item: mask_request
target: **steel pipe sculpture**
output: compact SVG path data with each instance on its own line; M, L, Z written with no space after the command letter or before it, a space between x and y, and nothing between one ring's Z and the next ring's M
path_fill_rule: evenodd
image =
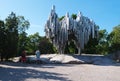
M50 39L50 40L57 49L60 54L63 54L64 52L65 46L68 42L69 43L70 40L74 40L74 42L78 50L78 54L81 54L81 49L84 49L84 45L87 44L87 43L89 39L90 35L92 35L92 39L93 38L97 37L98 33L98 29L93 21L91 20L87 17L83 16L81 12L79 12L76 19L70 18L68 12L62 20L59 20L59 18L55 11L55 6L53 6L51 10L49 18L46 23L45 26L45 33L47 38Z

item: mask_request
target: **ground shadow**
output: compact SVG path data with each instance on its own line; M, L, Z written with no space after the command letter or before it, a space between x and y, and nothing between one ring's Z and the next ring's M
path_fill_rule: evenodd
M88 55L87 54L83 55L79 56L81 55L72 55L73 57L82 61L84 61L85 64L90 64L102 66L120 66L120 63L115 62L113 59L108 56L98 55Z
M11 66L24 67L28 67L41 68L55 68L56 66L60 67L58 66L69 67L74 66L74 64L53 64L55 63L51 64L37 64L33 63L31 64L27 63L15 62L1 62L0 64L5 65Z
M30 78L35 79L41 80L40 81L44 79L47 80L52 80L67 81L72 81L67 78L62 77L62 75L64 76L65 74L54 73L52 72L48 72L40 71L32 69L20 68L7 68L9 67L5 68L6 67L2 68L4 67L0 67L0 81L23 81Z

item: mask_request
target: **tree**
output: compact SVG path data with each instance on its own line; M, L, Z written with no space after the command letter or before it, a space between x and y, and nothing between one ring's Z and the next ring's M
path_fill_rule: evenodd
M42 38L41 35L40 37L38 32L34 33L36 34L30 35L29 34L28 39L27 43L26 48L29 52L34 53L35 51L36 49L37 51L39 43Z
M77 54L78 53L78 49L77 49L76 45L75 45L73 40L70 40L68 45L68 42L65 48L65 52L63 53L68 54Z
M74 19L78 18L77 17L77 15L76 14L72 14L72 16L70 16Z
M52 43L48 42L50 41L44 37L43 37L39 43L39 49L42 54L52 54L56 52L57 52L55 48Z
M23 40L26 34L25 30L29 28L29 24L30 25L28 21L26 20L25 19L23 16L15 16L17 15L13 12L11 12L7 18L6 18L4 26L4 35L2 35L6 38L5 39L4 43L5 41L4 45L5 43L4 47L5 51L4 50L5 54L4 52L4 57L7 61L7 59L17 55L18 51L21 46L19 45L23 45L24 41L21 41L23 37ZM19 40L19 35L20 37L20 43Z
M85 46L84 50L82 50L83 53L92 54L96 54L97 52L96 46L98 45L98 41L97 38L92 38L90 35L90 38L88 42Z
M3 46L4 48L4 37L5 33L4 28L4 23L1 19L0 21L0 54L2 51Z
M19 56L22 52L22 51L26 49L27 41L28 40L26 31L29 27L30 25L29 21L24 18L24 16L17 16L18 28L18 35L19 33L18 38L19 38L18 41L18 50Z
M6 38L6 33L5 28L4 21L0 20L0 58L2 61L5 56L5 52L6 42L7 41Z
M85 46L83 51L82 49L83 54L84 53L90 54L94 54L98 53L97 50L96 46L97 46L99 41L98 38L98 34L96 32L95 37L95 38L92 37L92 33L89 37L89 40ZM99 30L99 26L95 26L97 30L98 28Z
M108 51L109 45L107 37L108 39L108 32L104 29L105 30L101 30L99 31L99 35L98 42L99 42L97 46L96 45L97 53L102 54L108 54Z
M86 53L97 54L105 54L103 55L108 54L109 43L108 42L108 33L104 28L103 30L99 30L98 35L99 35L98 38L94 38L94 39L90 37L90 39L86 46L85 45L85 50L82 50Z
M110 49L109 51L112 52L119 50L120 50L120 25L119 25L115 27L114 27L113 31L110 33L108 37Z
M5 27L7 32L6 31L7 35L7 42L6 51L7 51L5 59L6 58L7 59L16 55L17 54L18 40L18 23L17 18L15 13L11 12L11 13L6 19Z
M30 25L29 21L24 18L24 16L17 16L18 26L18 31L20 34L25 32L29 27Z
M27 33L25 32L23 32L19 34L18 47L18 55L21 55L22 51L26 49L27 41L28 40Z

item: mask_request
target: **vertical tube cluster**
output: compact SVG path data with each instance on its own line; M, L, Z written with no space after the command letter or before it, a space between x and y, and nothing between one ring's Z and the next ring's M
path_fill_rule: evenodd
M69 18L69 13L66 14L64 18L60 21L59 20L58 16L55 11L55 6L52 7L54 8L52 8L50 13L49 18L46 23L45 26L45 31L46 37L50 39L50 40L57 49L60 54L63 54L64 52L65 46L70 40L70 39L74 40L75 44L78 49L78 53L80 54L81 53L81 49L84 49L84 45L87 44L87 43L89 40L90 35L92 35L93 39L94 38L96 37L98 32L98 28L96 26L94 22L87 17L83 16L81 12L79 12L76 19L74 19L70 17Z

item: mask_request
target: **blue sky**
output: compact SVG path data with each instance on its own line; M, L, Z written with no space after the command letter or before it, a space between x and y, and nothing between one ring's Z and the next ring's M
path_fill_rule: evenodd
M113 28L119 24L120 24L120 0L0 0L0 18L1 20L5 20L5 19L12 11L16 13L16 15L21 15L25 17L29 21L31 25L29 29L28 31L27 29L28 35L33 34L36 32L40 32L38 33L42 36L46 35L44 33L44 27L45 23L48 18L50 11L52 7L52 5L55 5L56 7L56 12L58 15L60 17L66 14L66 12L69 12L69 14L73 14L71 13L77 14L79 10L80 11L84 14L83 15L88 17L92 19L96 24L100 26L100 29L105 29L109 32L111 32Z

